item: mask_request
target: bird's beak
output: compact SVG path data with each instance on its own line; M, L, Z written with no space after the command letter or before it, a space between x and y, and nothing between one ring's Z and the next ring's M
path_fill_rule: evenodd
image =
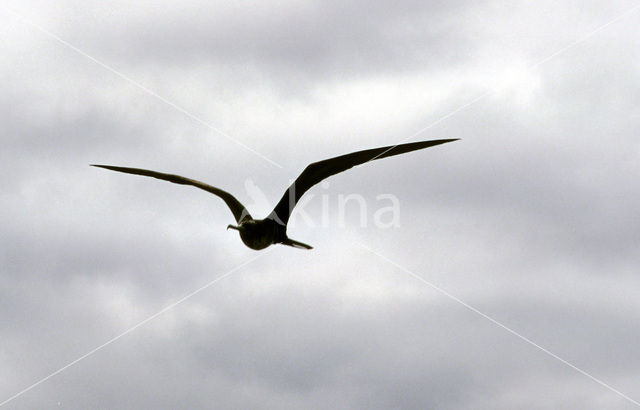
M237 226L232 225L228 225L227 228L227 230L231 228L232 229L234 229L240 231L240 228Z

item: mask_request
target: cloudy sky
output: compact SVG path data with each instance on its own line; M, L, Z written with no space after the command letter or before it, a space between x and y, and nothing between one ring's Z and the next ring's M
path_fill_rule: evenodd
M149 2L32 0L1 7L0 44L0 181L0 401L6 409L59 408L372 408L447 409L636 408L640 399L640 110L640 6L634 1L540 1L536 2L398 1ZM277 245L258 253L243 246L236 232L224 230L233 217L220 199L196 189L89 167L93 163L133 166L186 175L233 192L256 217L266 215L288 184L308 163L359 149L436 138L462 138L459 142L372 163L334 177L309 191L307 204L293 216L290 237L315 246L310 252ZM398 227L376 225L376 212L390 204L380 194L398 198ZM340 210L340 200L352 193L364 199L366 211L353 200Z

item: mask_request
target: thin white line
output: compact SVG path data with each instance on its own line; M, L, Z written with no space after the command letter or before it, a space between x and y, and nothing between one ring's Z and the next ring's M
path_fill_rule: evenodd
M640 3L639 3L619 15L613 19L595 29L581 38L555 51L548 56L526 68L529 69L533 69L547 62L555 57L584 42L607 27L625 17L640 7ZM495 92L494 89L489 89L466 103L462 105L435 121L426 126L404 139L398 144L391 147L367 161L367 162L372 161L404 142L415 137L420 134L461 111L471 106Z
M558 50L547 57L532 65L529 69L534 68L545 63L553 58L557 55L562 53L571 48L582 43L597 33L601 31L610 25L618 21L634 11L640 7L640 3L639 3L627 10L608 22L600 26L591 32L580 39Z
M137 87L145 92L177 110L190 118L216 132L229 140L246 149L279 168L283 168L282 166L259 152L251 148L214 126L210 124L178 105L170 101L153 91L108 65L102 62L69 43L55 34L42 27L21 15L13 10L8 9L6 10L18 17L26 24L40 31L83 56L116 75Z
M468 309L481 316L510 333L554 358L594 381L620 396L632 403L640 407L640 402L636 401L623 393L562 358L517 332L465 302L434 284L430 282L399 264L373 250L361 243L359 243L362 247L420 281L462 305Z
M17 393L0 403L0 407L6 404L51 378L114 342L141 326L152 320L163 313L169 310L228 276L243 267L270 252L270 250L268 250L245 262L213 280L201 287L169 305L109 340L76 359L26 388Z

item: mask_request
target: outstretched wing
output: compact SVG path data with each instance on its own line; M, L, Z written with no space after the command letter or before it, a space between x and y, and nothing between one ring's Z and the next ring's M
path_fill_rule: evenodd
M377 148L360 151L328 159L310 164L305 169L284 194L268 218L272 219L281 224L286 225L295 205L305 192L313 186L330 176L337 174L358 165L374 160L401 154L449 142L455 141L458 139L441 139L436 140L417 142Z
M178 184L194 186L209 192L223 199L233 214L237 222L239 223L246 219L251 217L249 213L246 209L234 196L227 192L202 182L177 175L169 174L143 169L104 165L98 165L92 164L91 166L103 168L114 171L151 177L167 181Z

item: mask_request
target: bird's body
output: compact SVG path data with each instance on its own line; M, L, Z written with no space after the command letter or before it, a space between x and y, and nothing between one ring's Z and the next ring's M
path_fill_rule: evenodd
M284 242L287 238L286 233L286 227L277 223L271 219L263 219L259 220L247 219L245 221L241 222L237 228L231 225L227 227L239 230L241 239L245 245L254 250L261 250L273 244Z
M295 205L301 197L309 188L330 176L344 171L355 166L374 160L425 148L453 141L457 139L441 139L403 144L360 151L321 161L310 164L287 190L270 215L263 219L254 219L243 205L230 193L202 182L176 175L162 173L145 169L103 165L91 165L111 170L127 173L152 177L183 185L191 185L209 192L223 199L232 212L238 225L228 225L227 229L231 228L239 231L243 243L250 248L256 250L261 250L273 244L280 244L307 249L312 249L309 245L288 238L286 231L288 221Z

